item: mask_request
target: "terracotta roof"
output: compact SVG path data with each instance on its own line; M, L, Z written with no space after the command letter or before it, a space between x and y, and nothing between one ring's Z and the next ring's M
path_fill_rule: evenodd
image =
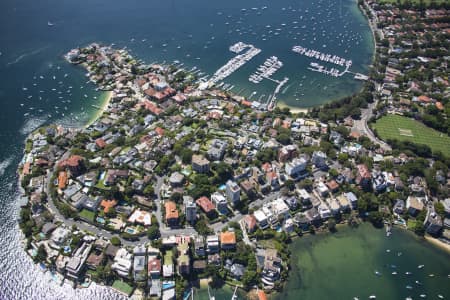
M248 230L252 231L256 226L257 222L255 217L252 215L247 215L244 217L244 221L248 229Z
M26 162L23 167L23 175L28 175L30 174L31 164L28 162Z
M157 115L161 114L164 111L160 108L154 103L148 100L144 100L141 105L142 106L143 106L148 110L154 114Z
M418 100L422 102L431 102L431 98L429 98L429 97L425 95L422 95L418 97Z
M234 232L230 232L229 231L225 232L222 232L220 235L220 240L222 245L225 244L236 244L236 236Z
M103 207L103 211L106 213L110 210L108 209L115 207L117 204L118 203L117 200L102 200L100 206Z
M246 100L242 100L241 103L244 107L245 106L250 107L252 103L251 102Z
M258 290L258 299L261 300L267 300L267 297L264 291L262 290Z
M101 149L105 147L106 146L106 142L101 138L97 138L95 142L97 147L101 148Z
M164 130L163 128L159 127L158 126L155 130L155 131L159 136L163 136L165 131Z
M328 181L326 185L327 185L327 187L331 190L335 190L335 189L339 188L339 184L334 180L329 180L331 181Z
M156 258L151 258L153 259L149 259L148 264L148 273L155 272L160 272L161 270L161 263L160 259Z
M171 201L167 201L166 203L165 201L165 212L166 212L165 216L166 220L173 219L178 219L179 215L177 208L175 203Z
M83 161L84 158L78 155L73 155L66 160L62 162L61 162L60 166L63 167L78 167L81 161Z
M64 189L66 186L68 179L68 177L67 172L63 171L60 171L58 177L58 188L60 189Z
M208 213L215 209L215 207L213 203L206 197L204 196L196 200L197 205L199 205L204 212L207 213Z

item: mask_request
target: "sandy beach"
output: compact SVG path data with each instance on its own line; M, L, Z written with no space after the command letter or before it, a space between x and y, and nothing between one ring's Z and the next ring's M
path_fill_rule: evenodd
M307 113L308 111L308 109L306 108L293 107L288 105L285 103L281 102L277 102L277 107L282 108L288 107L290 109L291 113L301 113L299 112Z
M107 91L102 95L101 100L100 109L96 112L85 126L85 127L89 127L92 124L101 116L108 106L112 98L113 94L113 92L111 91Z
M437 247L445 251L450 254L450 244L445 243L435 238L429 236L425 236L425 239L432 244Z
M206 288L211 280L211 278L202 278L204 279L200 279L199 284L200 284L200 288Z

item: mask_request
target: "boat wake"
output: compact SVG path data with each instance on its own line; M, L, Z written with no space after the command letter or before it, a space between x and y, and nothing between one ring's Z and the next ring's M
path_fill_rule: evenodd
M13 156L11 156L0 162L0 177L3 176L7 168L12 164L13 160Z
M36 129L42 125L46 122L46 119L44 118L40 118L36 117L36 118L27 119L26 121L20 130L19 130L22 135L27 135L32 132Z
M43 51L48 48L49 48L49 46L45 46L45 47L40 48L30 52L22 54L16 58L16 59L12 61L7 63L6 66L8 66L13 65L18 63L23 59L26 57L30 56L35 55Z

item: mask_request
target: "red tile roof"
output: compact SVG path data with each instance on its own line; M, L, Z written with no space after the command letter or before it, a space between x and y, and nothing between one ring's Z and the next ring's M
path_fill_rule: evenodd
M102 149L106 146L106 142L101 138L97 138L95 142L97 147L101 149Z
M165 216L166 220L173 219L178 219L179 215L177 208L175 203L171 201L167 201L166 203L165 201Z
M231 232L227 231L228 232L222 232L220 235L220 241L222 245L224 244L228 245L232 244L236 244L236 237L235 232Z
M196 200L196 204L200 206L202 210L206 213L208 213L215 209L215 207L213 203L206 197L204 196Z

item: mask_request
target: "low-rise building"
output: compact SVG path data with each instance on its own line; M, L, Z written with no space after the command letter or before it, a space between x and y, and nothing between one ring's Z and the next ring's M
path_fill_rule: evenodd
M409 196L406 201L406 209L408 210L409 214L413 216L417 216L424 208L424 204L421 198L414 196Z
M228 212L228 204L226 199L221 193L217 192L216 192L211 195L211 199L213 203L214 203L217 210L218 211L222 214L227 214Z
M88 243L84 242L75 252L68 262L66 266L66 276L75 280L79 280L79 276L83 269L85 265L85 263L92 248L92 245Z
M264 230L265 229L269 227L268 219L265 213L260 209L261 210L257 210L254 212L254 216L259 227Z
M436 213L433 207L430 207L427 212L427 215L425 219L424 224L427 233L428 233L435 236L439 234L443 227L443 225L442 218L437 214Z
M227 231L228 232L224 232L220 233L220 240L221 248L224 250L228 250L235 249L236 245L236 237L235 232Z
M210 254L218 253L220 249L219 237L216 235L209 235L206 240L207 248L207 253Z
M128 277L131 269L132 267L132 261L133 255L130 253L124 248L120 248L117 252L115 257L114 259L114 263L112 264L111 269L115 271L119 276L124 277Z
M179 219L179 215L175 202L170 201L166 201L165 204L165 216L166 222L168 226L177 226L178 224Z
M197 172L200 173L206 173L209 171L209 167L210 161L202 155L198 155L194 154L192 157L192 169Z

